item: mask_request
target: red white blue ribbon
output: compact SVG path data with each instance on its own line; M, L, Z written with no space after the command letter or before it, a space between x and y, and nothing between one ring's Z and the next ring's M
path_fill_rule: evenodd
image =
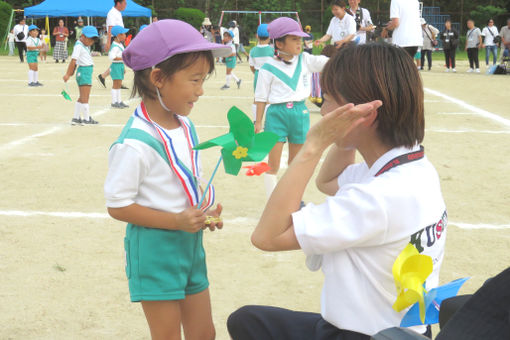
M171 138L165 130L155 122L151 120L149 115L143 102L142 101L135 111L134 115L142 119L155 129L159 136L163 144L169 163L171 169L176 175L183 188L191 206L198 206L201 195L200 191L199 170L199 151L193 149L198 143L198 139L195 133L194 129L189 121L178 115L176 115L186 138L191 160L191 170L179 159L175 149ZM210 186L207 195L207 201L203 204L201 209L205 211L214 204L215 196L215 192L214 187Z

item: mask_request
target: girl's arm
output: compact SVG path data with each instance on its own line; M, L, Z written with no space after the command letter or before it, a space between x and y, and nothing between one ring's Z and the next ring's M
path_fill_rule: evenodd
M64 82L67 82L70 77L74 74L74 72L76 65L76 59L71 59L71 61L68 66L66 74L63 76Z
M316 179L316 187L322 192L330 196L335 195L339 188L338 183L338 178L340 175L349 165L354 164L355 156L355 149L346 149L335 144L333 144L330 149L327 155Z
M325 34L324 36L314 42L314 45L317 46L320 44L324 43L328 41L332 38L332 36L328 34Z
M376 110L381 104L380 100L356 106L349 103L327 114L309 130L305 143L294 159L285 173L278 183L267 203L259 222L251 237L252 243L258 248L268 251L291 250L301 248L295 234L292 219L292 214L299 209L301 199L305 189L319 161L322 154L328 146L337 141L354 129L360 124L365 122L370 123L377 117Z
M206 215L201 210L194 207L189 208L179 213L174 213L161 211L146 207L134 203L128 206L119 208L108 208L108 212L110 216L118 220L150 228L173 230L180 230L192 233L197 232L205 228Z
M265 108L267 104L267 102L255 102L256 106L256 116L255 129L255 133L259 133L262 129L262 122L265 110Z

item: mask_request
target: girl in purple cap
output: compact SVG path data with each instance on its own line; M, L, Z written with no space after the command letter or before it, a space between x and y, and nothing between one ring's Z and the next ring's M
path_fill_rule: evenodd
M129 283L131 302L141 302L153 339L181 339L181 325L187 339L214 339L215 331L212 319L204 248L202 244L203 230L221 228L223 224L219 218L222 208L220 204L213 210L207 210L214 204L214 189L210 190L203 206L198 207L202 192L200 185L201 166L198 151L192 149L198 142L193 124L188 117L195 103L203 93L204 81L213 70L215 57L225 57L231 53L231 48L209 42L189 24L176 20L162 20L148 26L136 36L122 54L125 64L134 70L133 95L138 94L142 100L109 152L109 169L104 188L109 214L114 218L128 223L124 242L126 254L126 272Z
M289 145L289 164L301 148L305 140L310 124L310 116L309 111L304 102L311 92L311 77L313 72L321 72L329 58L322 56L314 56L307 53L302 53L301 38L309 36L301 30L301 26L293 19L286 17L282 17L275 20L268 25L269 37L274 40L275 57L263 65L259 70L255 92L256 114L255 131L259 132L262 128L262 122L266 105L269 105L263 130L275 133L281 138L270 153L268 162L271 169L264 174L266 192L269 198L277 182L276 176L280 166L280 161L284 143L288 141Z

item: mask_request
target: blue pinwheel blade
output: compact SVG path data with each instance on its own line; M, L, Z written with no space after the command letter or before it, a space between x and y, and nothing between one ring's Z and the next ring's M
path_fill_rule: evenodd
M448 298L456 296L460 288L469 278L462 278L450 282L441 286L432 289L426 294L425 299L426 312L425 323L420 322L419 304L417 303L412 306L402 319L400 326L403 327L407 327L425 324L434 324L439 322L439 312L442 301Z

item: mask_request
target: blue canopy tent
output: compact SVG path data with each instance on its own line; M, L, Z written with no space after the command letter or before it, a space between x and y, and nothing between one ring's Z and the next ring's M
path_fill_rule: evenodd
M58 0L47 0L37 5L24 8L25 17L31 18L56 17L76 17L80 16L85 17L106 17L108 12L114 6L114 1L100 0L84 0L80 1ZM127 7L122 13L123 17L151 17L152 12L151 9L139 5L131 0L127 0Z

